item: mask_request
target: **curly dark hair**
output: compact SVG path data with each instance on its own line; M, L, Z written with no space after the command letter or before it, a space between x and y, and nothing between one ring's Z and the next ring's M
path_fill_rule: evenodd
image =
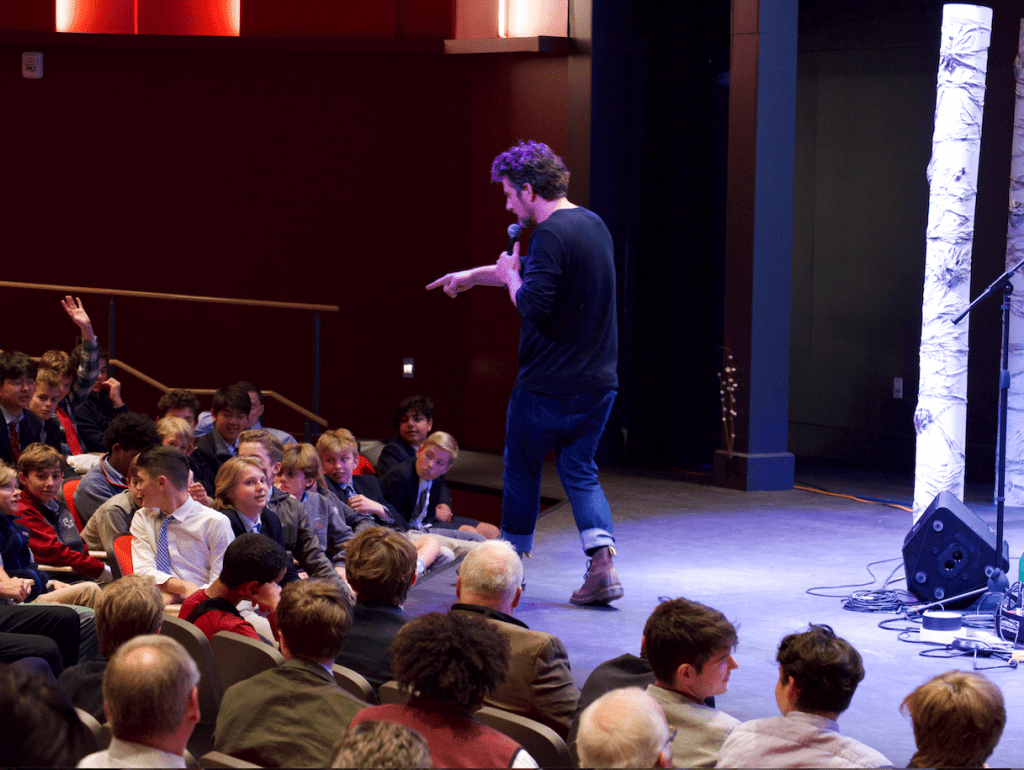
M492 163L491 172L491 181L499 183L505 178L509 180L510 185L520 193L528 182L535 193L545 200L550 201L566 196L570 174L562 159L558 156L545 144L534 141L520 141L517 145L498 155Z
M173 389L166 392L159 400L157 404L157 416L163 418L170 409L188 408L192 410L194 418L198 418L201 408L199 400L195 394L188 390L182 389Z
M861 656L851 644L836 636L831 626L810 624L808 631L786 636L780 643L776 657L780 665L780 679L784 682L792 676L797 688L797 706L799 710L814 713L841 713L847 709L858 686L865 674Z
M161 443L161 439L151 418L142 414L131 412L126 412L115 416L104 432L103 437L105 451L110 452L115 444L120 445L122 449L130 451L143 450Z
M508 676L510 648L507 638L484 618L433 612L419 617L402 627L390 647L393 660L393 674L406 691L416 690L421 697L453 703L471 712L479 707L483 696L493 692Z

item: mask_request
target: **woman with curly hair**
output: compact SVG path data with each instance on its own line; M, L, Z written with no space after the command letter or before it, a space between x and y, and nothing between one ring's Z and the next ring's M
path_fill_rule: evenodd
M429 613L410 622L401 629L390 648L394 675L411 699L404 705L389 704L362 709L349 726L371 721L395 722L412 728L426 737L435 766L455 768L506 767L537 767L535 760L515 741L478 721L472 714L482 706L485 694L493 691L507 676L510 650L507 639L483 618Z

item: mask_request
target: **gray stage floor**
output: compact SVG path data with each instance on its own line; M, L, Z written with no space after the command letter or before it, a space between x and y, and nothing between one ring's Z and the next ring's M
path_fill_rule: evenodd
M807 588L871 582L867 564L887 560L873 568L878 588L894 569L902 576L902 541L911 524L911 514L891 508L797 489L783 492L747 493L706 486L691 476L604 471L601 479L614 511L618 554L616 561L627 595L608 609L577 608L568 603L569 594L581 584L586 564L568 505L557 506L540 519L532 560L526 560L526 590L517 615L532 628L557 634L567 646L578 686L597 664L625 652L638 653L643 624L660 597L684 596L720 609L738 626L740 641L735 656L740 666L732 675L728 692L717 699L719 708L741 720L777 715L773 689L778 676L774 655L780 637L814 622L827 623L862 652L867 673L848 711L839 718L841 730L883 752L897 767L905 766L915 749L910 720L898 712L901 701L916 686L949 669L972 670L972 659L937 660L920 657L921 646L898 641L897 632L879 629L878 622L897 616L844 611L838 599L807 595ZM913 479L892 473L876 473L797 463L797 483L844 494L882 498L910 504ZM1004 667L985 673L1004 690L1009 722L989 766L1024 766L1024 674ZM438 575L413 591L406 608L415 616L431 610L445 611L454 599L454 572ZM451 477L481 485L500 485L500 457L464 452ZM1004 534L1010 545L1011 580L1015 580L1024 537L1024 511L1009 509ZM995 529L995 512L989 488L970 487L965 497L971 509ZM544 494L563 497L555 476L546 475ZM979 659L979 666L997 665L998 659ZM846 595L852 588L825 592Z

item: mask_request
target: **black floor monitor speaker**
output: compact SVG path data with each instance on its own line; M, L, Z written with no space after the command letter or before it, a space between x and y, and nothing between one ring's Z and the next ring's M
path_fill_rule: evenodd
M902 548L908 590L925 603L936 602L981 588L986 587L989 575L995 565L995 532L950 492L942 492L934 500L906 536ZM976 600L977 595L945 604L949 607L966 607ZM1009 569L1008 545L1004 540L1001 569L1005 572Z

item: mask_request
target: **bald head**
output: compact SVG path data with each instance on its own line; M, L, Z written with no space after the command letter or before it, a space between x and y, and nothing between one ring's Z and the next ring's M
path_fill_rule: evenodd
M511 544L504 540L489 540L476 547L467 554L460 568L457 583L457 595L460 602L485 606L510 614L518 602L523 581L523 568L521 560Z
M638 768L671 766L671 750L667 747L669 732L665 715L659 704L648 694L639 688L624 688L610 691L589 705L580 716L578 735L576 741L580 767Z

